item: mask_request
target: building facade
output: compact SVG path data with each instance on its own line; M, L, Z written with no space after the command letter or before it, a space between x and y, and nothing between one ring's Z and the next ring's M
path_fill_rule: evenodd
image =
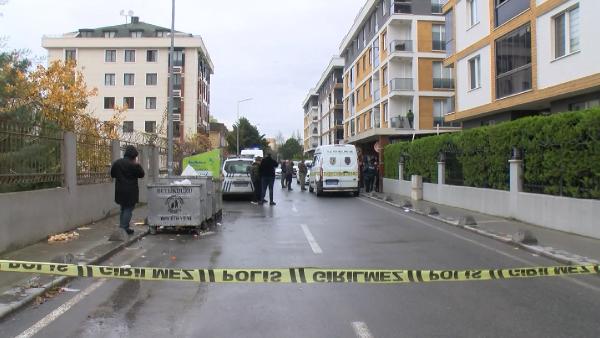
M453 95L454 81L451 69L442 65L446 54L445 19L442 13L443 0L368 0L359 13L352 27L342 42L340 48L340 54L344 59L343 111L345 140L358 146L363 161L377 159L383 164L383 153L375 151L395 140L458 130L460 125L445 122L444 115L450 111L449 104Z
M102 120L108 120L114 113L115 107L127 107L123 124L123 132L141 131L166 134L166 121L168 100L170 29L141 22L137 17L132 17L129 24L91 29L83 29L56 37L46 36L42 38L42 45L48 52L48 60L75 60L77 67L84 75L88 87L98 89L98 95L91 98L88 107L88 112ZM208 132L210 111L210 78L213 73L213 65L207 50L200 36L179 32L175 32L174 71L174 136L183 140L188 135Z
M600 105L600 63L597 56L600 51L597 35L598 31L594 16L600 9L600 1L594 0L449 0L444 7L447 25L448 57L445 64L454 68L457 77L455 111L446 117L446 121L461 121L466 128L488 125L529 115L542 114L584 109Z
M315 88L310 90L309 94L304 102L304 147L305 153L314 151L317 146L323 145L338 144L343 141L344 137L343 130L343 73L344 59L337 57L333 57Z
M211 149L220 149L226 151L228 144L226 140L228 130L224 123L212 122L211 121L210 126L209 138L211 146Z

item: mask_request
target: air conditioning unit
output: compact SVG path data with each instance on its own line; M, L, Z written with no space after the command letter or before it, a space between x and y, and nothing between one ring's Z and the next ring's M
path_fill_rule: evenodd
M180 90L174 90L173 92L173 96L176 97L182 97L182 91Z
M180 66L174 66L173 68L173 72L176 73L182 73L182 67Z
M173 114L173 121L176 122L180 122L181 120L181 114Z

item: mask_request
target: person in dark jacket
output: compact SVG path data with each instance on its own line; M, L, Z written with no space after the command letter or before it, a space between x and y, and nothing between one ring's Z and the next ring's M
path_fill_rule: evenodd
M368 194L369 193L373 191L373 186L375 178L376 173L375 162L373 159L371 162L366 165L364 169L364 174L365 190Z
M282 189L286 188L286 178L285 173L287 169L286 161L282 161L281 164L281 183Z
M253 184L254 190L253 199L252 204L257 204L262 201L262 188L260 170L260 165L263 157L257 156L251 168L251 179Z
M125 150L123 158L114 162L111 168L111 177L115 179L115 201L121 208L120 223L120 227L124 229L128 234L133 234L133 230L129 228L132 215L135 206L139 201L139 194L138 179L142 178L146 175L141 165L137 162L138 152L134 146L128 145Z
M276 161L272 159L271 154L267 154L260 164L260 172L262 188L261 200L258 202L262 205L266 194L267 187L269 189L270 205L273 206L277 204L273 201L273 189L275 178L275 170L279 165Z
M285 175L286 187L287 185L288 191L292 191L292 185L294 170L293 162L291 161L287 161L286 164L286 170L284 174L282 171L282 175Z

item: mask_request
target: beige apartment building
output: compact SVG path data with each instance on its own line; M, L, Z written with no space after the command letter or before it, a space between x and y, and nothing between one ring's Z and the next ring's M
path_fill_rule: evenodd
M340 46L340 54L344 59L343 105L345 141L358 146L362 161L377 159L382 167L384 162L382 148L390 142L422 136L460 130L460 124L447 123L443 117L449 112L454 83L452 71L443 64L446 54L445 18L442 14L443 0L367 0Z
M89 29L85 28L58 36L43 36L42 45L48 52L48 61L75 59L78 68L83 72L88 87L98 89L98 95L90 100L88 112L102 120L107 120L114 112L115 106L127 106L123 126L123 133L138 131L166 133L166 113L168 104L170 29L142 22L136 17L132 17L130 23L121 25ZM175 35L174 70L174 136L182 140L186 137L198 133L208 133L210 112L210 80L214 67L201 36L176 31Z

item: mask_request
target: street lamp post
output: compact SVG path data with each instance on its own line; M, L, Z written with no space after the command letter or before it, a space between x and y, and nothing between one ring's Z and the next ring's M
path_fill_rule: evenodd
M239 137L240 137L239 133L240 127L240 120L239 111L240 105L242 102L246 102L251 100L254 98L248 98L241 100L237 101L237 119L238 125L236 129L237 129L237 155L239 158L240 154L240 146Z
M167 127L167 143L168 141L167 150L167 162L168 175L171 176L173 175L173 139L174 134L173 121L173 90L174 82L173 84L174 44L174 33L175 11L175 0L172 0L171 42L169 52L169 68L168 99Z

